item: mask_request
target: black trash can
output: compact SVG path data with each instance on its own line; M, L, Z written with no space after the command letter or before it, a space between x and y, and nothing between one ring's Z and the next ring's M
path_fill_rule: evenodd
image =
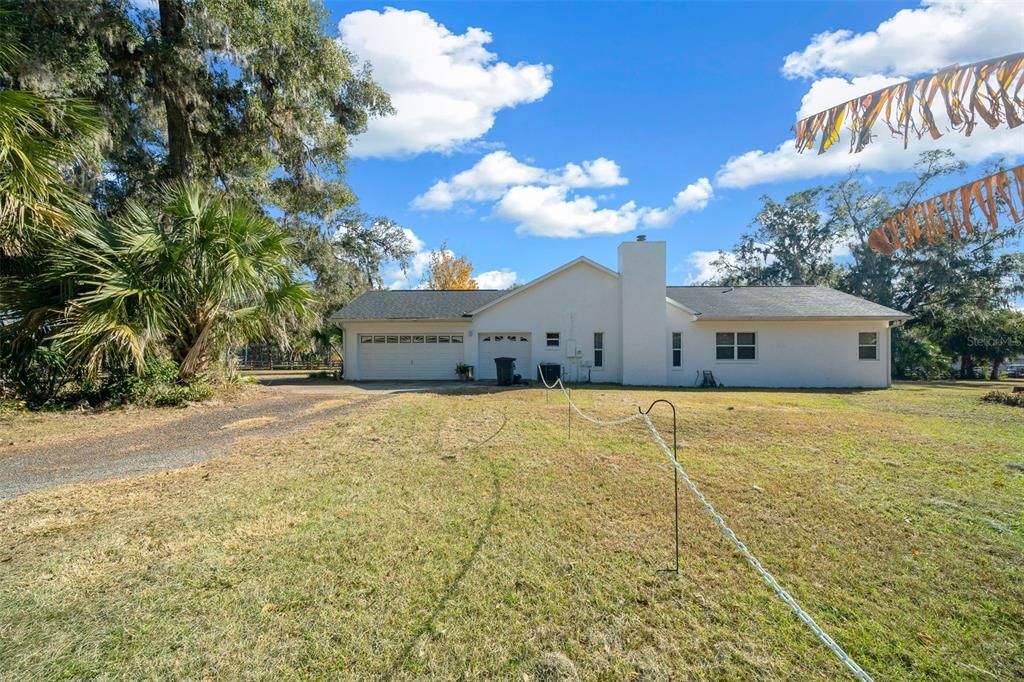
M549 385L553 383L556 379L560 378L560 364L554 363L541 363L538 368L538 372L539 378Z
M512 385L515 365L515 358L509 357L499 357L495 359L497 378L497 384L501 386L508 386Z

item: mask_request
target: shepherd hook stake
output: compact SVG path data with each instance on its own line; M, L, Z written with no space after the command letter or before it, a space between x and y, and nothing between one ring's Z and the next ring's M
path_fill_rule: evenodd
M680 568L679 535L679 507L678 484L678 472L675 466L673 466L674 486L674 522L675 532L674 536L675 544L675 569L661 569L658 573L674 573L678 576ZM638 410L641 414L648 415L655 405L659 403L664 403L670 406L672 410L673 420L673 456L678 463L677 428L677 415L675 405L666 399L658 399L651 403L647 410L642 410L638 405Z

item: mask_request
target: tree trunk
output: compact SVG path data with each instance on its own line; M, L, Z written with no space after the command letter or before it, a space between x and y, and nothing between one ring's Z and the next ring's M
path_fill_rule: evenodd
M190 107L179 80L187 67L182 62L181 55L186 46L183 44L186 19L186 12L182 0L159 0L162 55L159 79L159 86L166 112L168 164L172 176L176 178L189 178L192 172L191 162L193 143L189 121Z
M1002 359L993 359L992 363L992 367L990 375L990 381L997 381L999 378L999 371L1001 367L1002 363Z
M961 355L960 372L960 379L969 379L973 378L973 367L974 369L973 359L967 355Z

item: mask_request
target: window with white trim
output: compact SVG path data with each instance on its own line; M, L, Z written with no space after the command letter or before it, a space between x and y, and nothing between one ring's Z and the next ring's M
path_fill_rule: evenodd
M593 335L593 342L594 356L593 365L595 368L599 368L603 367L603 355L604 351L603 340L603 332L595 332Z
M671 336L672 364L673 367L678 368L682 366L682 336L681 332L673 332Z
M558 348L560 344L560 333L556 332L546 332L546 347L551 348Z
M878 360L879 356L878 351L878 336L877 332L860 332L858 335L858 358L861 360Z
M449 343L458 344L464 343L464 339L462 335L368 335L364 334L359 336L359 343L364 344L436 344L440 343L445 344Z
M716 360L756 360L756 332L717 332L716 337Z

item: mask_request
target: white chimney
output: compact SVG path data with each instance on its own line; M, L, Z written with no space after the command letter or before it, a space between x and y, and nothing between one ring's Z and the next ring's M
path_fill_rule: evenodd
M618 263L622 316L622 383L629 385L663 385L667 383L667 360L666 245L665 241L650 241L638 237L637 241L621 243L618 249Z

